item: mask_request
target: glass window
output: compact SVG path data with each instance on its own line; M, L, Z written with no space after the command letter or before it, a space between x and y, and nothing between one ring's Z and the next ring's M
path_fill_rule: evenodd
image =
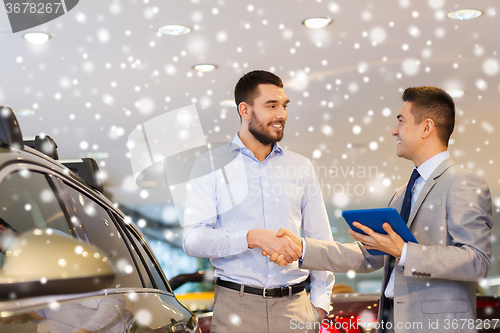
M21 233L27 231L37 228L44 230L50 228L58 230L72 236L68 222L65 216L56 196L45 175L41 173L25 169L10 174L6 177L0 186L0 222L2 230L8 229L17 233Z
M134 242L128 231L124 229L124 222L118 217L114 214L110 213L115 217L115 222L117 222L118 228L123 235L127 235L130 246L130 249L133 255L136 259L136 263L144 282L145 288L151 288L156 289L156 287L152 280L153 280L151 273L147 268L147 264L141 251L141 246Z
M95 245L105 252L114 264L118 271L117 276L113 284L116 288L125 287L143 287L142 279L137 271L135 259L131 255L124 238L105 209L98 204L91 198L70 186L65 183L64 189L69 198L70 202L74 207L78 221L81 225L87 239L90 243Z
M132 232L129 233L132 235L132 241L134 242L136 249L138 249L141 255L144 260L146 265L149 269L156 284L158 289L166 291L170 291L165 285L161 277L161 273L158 271L162 269L154 264L155 261L151 257L145 247L148 246L143 242Z

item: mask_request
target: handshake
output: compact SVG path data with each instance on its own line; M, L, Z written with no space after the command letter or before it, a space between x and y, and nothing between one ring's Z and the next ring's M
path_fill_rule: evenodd
M285 266L297 260L302 257L303 248L302 239L291 231L280 227L278 232L262 229L253 229L249 231L247 235L248 247L253 248L259 247L262 251L263 256L270 256L269 259L280 266ZM354 222L353 225L365 233L362 234L349 229L349 233L355 240L360 242L368 250L373 249L381 251L396 257L401 257L405 242L392 228L388 222L381 225L387 234L381 234L374 231L368 227L363 225L358 222Z
M280 266L285 266L297 260L302 257L302 239L289 230L282 228L281 227L277 233L271 230L255 229L250 230L247 235L248 247L251 248L259 247L262 251L262 256L270 256L270 261L272 261Z

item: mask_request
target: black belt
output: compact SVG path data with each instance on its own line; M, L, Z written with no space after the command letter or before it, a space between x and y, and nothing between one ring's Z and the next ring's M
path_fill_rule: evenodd
M258 295L265 297L282 297L291 295L299 293L305 289L305 283L303 282L292 286L272 288L264 288L252 287L235 283L217 278L216 280L216 284L223 287L235 290L240 291L243 285L243 291L247 293Z

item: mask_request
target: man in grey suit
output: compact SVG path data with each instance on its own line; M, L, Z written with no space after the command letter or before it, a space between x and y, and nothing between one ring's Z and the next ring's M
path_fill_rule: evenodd
M452 160L447 150L448 142L454 127L455 107L452 98L442 89L431 87L407 88L402 96L404 103L397 117L398 122L392 134L397 140L397 155L412 161L415 166L410 182L396 191L388 206L398 209L419 243L406 243L385 223L386 235L377 233L357 222L357 227L364 231L366 235L350 231L353 238L359 242L343 244L306 238L302 239L283 229L278 234L292 236L295 242L303 246L302 268L314 270L370 272L384 267L377 332L476 332L476 282L486 277L491 267L491 243L492 209L490 191L484 180L473 172L463 169ZM368 255L367 249L377 249L390 254L384 257ZM284 265L283 257L273 254L269 259Z

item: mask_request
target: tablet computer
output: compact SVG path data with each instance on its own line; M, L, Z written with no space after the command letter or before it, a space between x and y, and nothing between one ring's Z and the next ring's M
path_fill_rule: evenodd
M342 215L353 231L365 234L363 231L353 226L353 222L358 222L370 228L376 232L383 234L387 234L387 233L382 226L385 222L389 223L394 231L406 242L411 242L418 243L406 224L401 217L397 210L393 208L380 208L376 209L348 210L342 212ZM387 253L378 250L372 249L367 251L372 255L387 255Z

